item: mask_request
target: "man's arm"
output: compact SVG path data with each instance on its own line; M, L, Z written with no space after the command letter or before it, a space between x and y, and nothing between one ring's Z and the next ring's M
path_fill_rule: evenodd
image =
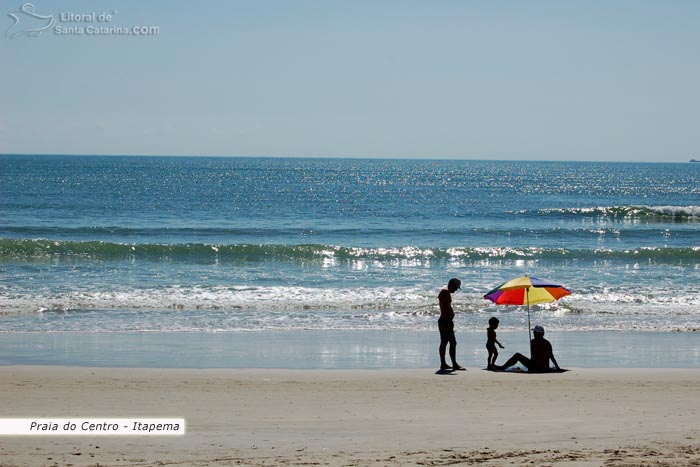
M561 369L558 364L553 354L551 357L552 362L553 362L555 367L557 371L561 371Z
M550 357L550 358L554 365L557 371L561 371L561 370L554 356L552 348L550 343L549 349Z

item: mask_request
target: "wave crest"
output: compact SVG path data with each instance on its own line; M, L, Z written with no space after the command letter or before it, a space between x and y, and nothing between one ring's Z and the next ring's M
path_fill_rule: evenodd
M345 261L449 261L456 260L466 262L501 260L645 260L661 262L673 262L684 261L694 263L700 262L700 246L681 248L659 247L645 247L617 250L604 248L578 249L529 247L465 247L429 248L412 246L364 248L317 244L283 245L275 244L241 244L223 245L199 243L191 244L132 244L97 241L61 241L42 239L0 239L0 259L19 261L64 260L130 260L214 262L227 261L236 263L274 261L298 262L315 261L319 263Z
M700 222L700 206L641 206L632 205L628 206L608 206L573 208L562 208L542 209L536 212L540 215L551 216L549 215L571 216L594 217L607 217L617 219L638 219L666 221L671 220L678 222Z

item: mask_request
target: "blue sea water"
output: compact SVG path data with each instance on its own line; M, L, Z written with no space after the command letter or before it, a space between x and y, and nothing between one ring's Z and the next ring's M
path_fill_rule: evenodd
M604 331L661 332L700 330L700 164L318 159L286 158L123 157L0 155L0 334L57 333L216 333L326 331L434 331L437 309L436 294L451 276L461 278L463 286L454 298L459 330L482 331L491 315L501 318L501 332L522 332L528 319L524 307L496 307L481 296L507 279L526 274L556 280L572 290L572 295L552 304L532 306L532 318L554 332Z

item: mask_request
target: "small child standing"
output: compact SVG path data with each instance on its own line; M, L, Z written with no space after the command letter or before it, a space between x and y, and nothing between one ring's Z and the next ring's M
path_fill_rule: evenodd
M495 367L495 363L498 356L498 352L496 348L496 343L502 350L504 347L497 339L496 330L499 325L499 320L495 317L491 317L489 320L489 327L487 330L487 340L486 347L488 351L488 356L487 369L492 371Z

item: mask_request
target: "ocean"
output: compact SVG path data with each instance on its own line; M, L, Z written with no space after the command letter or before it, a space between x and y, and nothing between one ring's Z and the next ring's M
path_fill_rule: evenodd
M475 364L481 362L488 317L500 318L499 341L513 340L513 348L527 346L527 315L525 307L493 305L482 296L504 281L525 274L557 281L573 292L558 302L530 307L532 322L544 325L549 337L580 342L623 338L623 342L644 342L651 334L668 343L669 360L695 366L700 355L700 163L642 163L251 158L4 155L0 157L0 364L33 363L82 364L81 350L109 349L88 364L178 366L177 361L139 359L168 346L162 343L181 340L197 359L188 366L247 366L256 361L257 351L231 347L246 341L256 348L276 344L284 357L268 356L264 366L296 366L289 355L304 342L300 366L333 366L340 356L326 365L308 356L323 352L312 343L371 341L370 361L398 351L397 366L432 366L436 357L437 294L452 276L462 280L462 289L453 296L460 347ZM124 350L122 346L144 350L115 363L109 352ZM571 360L586 367L587 359L571 349ZM687 357L678 355L672 344L681 340ZM632 347L629 365L644 364L648 357L636 361ZM374 366L361 359L345 366ZM613 355L595 364L615 363Z

